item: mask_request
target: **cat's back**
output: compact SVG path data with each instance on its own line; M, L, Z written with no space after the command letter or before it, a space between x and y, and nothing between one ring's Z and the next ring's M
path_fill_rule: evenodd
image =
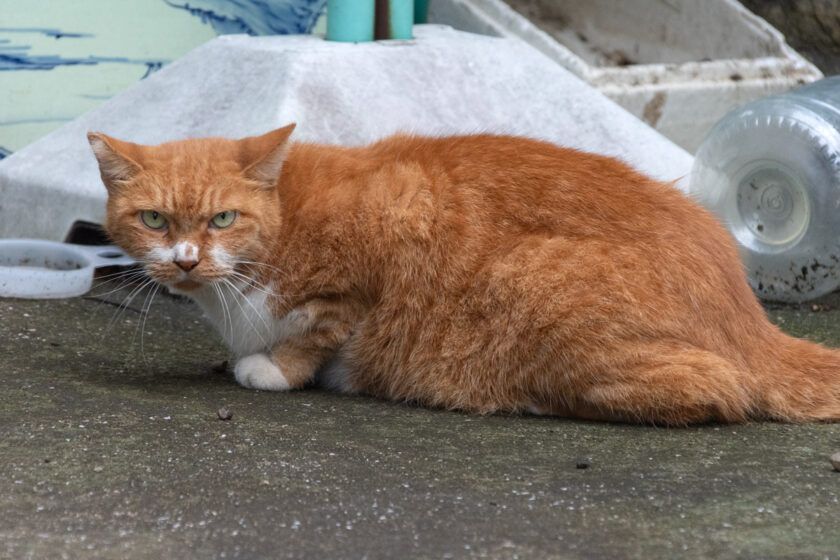
M485 192L499 194L514 192L515 196L529 190L541 192L552 190L558 193L584 188L591 194L604 190L620 197L622 190L615 187L619 183L636 191L659 191L665 186L639 173L625 163L610 157L581 151L526 137L483 134L437 137L397 134L365 146L349 148L333 146L297 145L293 150L305 168L319 168L334 178L351 178L364 181L367 176L389 169L415 165L431 175L444 173L456 190L481 183ZM499 185L506 189L493 189Z
M653 180L638 172L626 163L611 157L581 151L530 138L487 134L472 135L444 137L427 137L407 135L395 135L359 150L356 156L377 167L388 164L414 162L427 169L444 171L456 187L481 183L487 191L492 192L494 186L505 187L496 194L514 191L517 196L527 191L538 193L553 191L557 194L584 189L589 197L607 195L613 199L660 196L663 191L676 194L675 198L682 198L673 187Z
M597 160L608 158L563 147L547 142L525 137L485 134L435 137L397 134L357 150L358 157L381 163L392 161L414 161L424 165L435 167L440 166L459 177L487 171L498 177L499 172L506 169L517 175L553 166L568 167L573 163L575 167L597 164Z
M500 235L541 231L553 235L606 238L613 242L665 238L684 241L703 236L711 251L718 251L729 242L717 220L672 185L653 180L618 159L563 147L530 138L484 134L446 137L428 137L399 134L367 146L350 148L308 145L294 149L290 169L304 169L303 179L289 182L308 185L301 193L314 209L330 208L338 200L351 200L352 206L374 206L372 214L388 214L397 205L400 220L411 214L422 223L431 208L448 209L445 222L491 226Z
M638 172L626 163L610 157L581 151L530 138L481 134L468 136L428 137L397 135L358 150L357 157L376 168L392 165L413 165L423 169L442 197L456 198L471 207L483 210L487 217L497 223L508 222L516 223L527 229L551 229L559 225L569 234L570 228L583 235L610 234L643 235L653 229L661 233L665 230L686 232L696 226L705 229L718 226L714 219L672 185L656 181Z

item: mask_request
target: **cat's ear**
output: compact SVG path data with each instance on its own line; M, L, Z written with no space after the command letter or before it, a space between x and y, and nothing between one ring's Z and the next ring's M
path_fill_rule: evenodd
M93 151L98 161L101 176L106 188L110 191L117 186L131 179L143 169L139 161L139 146L133 143L117 140L101 133L88 132L87 137Z
M249 178L261 183L267 188L273 188L276 184L281 169L290 148L289 138L296 125L292 124L257 137L245 138L239 141L239 162L243 169L243 173Z

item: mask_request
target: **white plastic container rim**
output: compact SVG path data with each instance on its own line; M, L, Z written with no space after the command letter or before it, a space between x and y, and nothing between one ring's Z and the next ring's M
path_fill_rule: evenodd
M0 239L0 297L7 297L37 299L44 298L68 298L82 295L89 291L92 286L95 268L109 266L130 266L136 262L116 246L92 246L62 243L44 240L15 238L16 239Z

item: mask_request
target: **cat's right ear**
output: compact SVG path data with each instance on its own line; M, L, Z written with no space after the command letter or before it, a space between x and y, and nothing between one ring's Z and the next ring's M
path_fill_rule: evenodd
M291 124L260 136L244 138L238 141L239 147L238 159L245 175L251 179L260 183L266 188L273 188L276 184L283 164L290 148L289 138L296 125Z
M101 133L88 132L87 137L98 163L102 180L109 192L120 185L130 180L143 169L139 162L139 147L135 144L118 140Z

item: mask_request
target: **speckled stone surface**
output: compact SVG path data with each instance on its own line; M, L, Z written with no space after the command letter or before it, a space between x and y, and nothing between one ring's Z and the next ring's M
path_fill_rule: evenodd
M0 425L4 426L0 446L0 558L558 558L689 558L837 559L840 543L837 521L840 478L828 458L840 449L840 424L791 425L768 423L671 429L534 417L474 416L309 390L283 394L252 391L236 386L231 373L217 366L229 356L188 301L139 291L121 315L116 305L131 293L100 283L91 297L52 301L0 300ZM840 347L840 298L834 296L809 305L767 307L770 318L792 333ZM233 414L229 422L218 419L222 406Z

